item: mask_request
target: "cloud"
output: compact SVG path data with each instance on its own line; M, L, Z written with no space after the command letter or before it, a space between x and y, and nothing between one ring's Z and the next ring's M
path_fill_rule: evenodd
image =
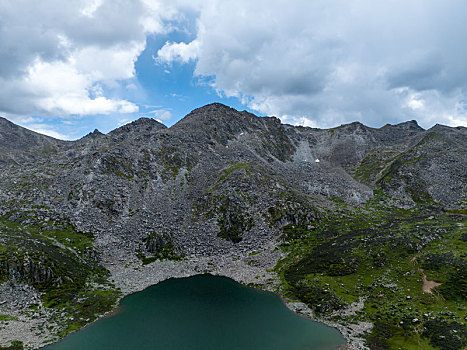
M296 0L292 6L284 1L240 0L233 2L207 0L200 6L196 37L192 42L166 43L157 53L158 62L185 62L196 59L195 75L202 78L208 76L213 87L227 97L237 97L251 108L265 114L276 115L286 121L307 123L311 125L328 126L358 120L374 126L416 118L426 127L438 123L467 125L466 109L458 108L460 101L466 100L467 80L467 48L462 43L467 41L467 26L464 16L467 11L467 2L460 0L449 0L441 2L430 0L376 2L369 0L346 1L338 0Z
M466 25L467 2L460 0L425 0L376 2L369 0L297 0L291 5L285 1L247 0L228 1L212 0L197 1L179 0L72 0L65 2L58 0L0 1L0 112L13 120L35 115L68 117L72 116L128 114L139 112L138 105L127 96L137 96L137 90L142 88L135 71L135 62L145 49L147 37L194 30L194 39L186 42L168 41L154 53L156 64L163 65L168 77L177 76L171 64L195 64L194 76L222 96L238 98L243 104L263 114L279 116L285 122L313 126L325 127L358 120L374 127L416 118L424 128L439 123L454 125L467 125L467 68ZM162 120L169 118L167 114L156 117Z
M193 41L188 44L182 42L180 43L166 42L164 46L157 52L157 56L155 59L156 62L165 63L170 63L176 61L186 63L197 58L198 54L199 47L199 43L197 41Z
M166 121L171 119L172 118L172 114L170 111L162 109L158 110L155 110L148 112L152 114L154 118L155 118L159 121Z
M26 126L27 128L38 133L52 137L56 139L65 140L70 140L69 136L56 131L51 128L50 125L44 124L30 124Z
M38 2L31 0L19 0L14 2L0 1L0 111L16 120L25 115L40 114L50 116L57 116L120 113L132 113L138 111L138 107L133 103L117 96L105 96L106 87L115 89L120 86L135 86L135 61L145 48L147 35L162 33L168 30L166 24L180 15L171 4L165 4L150 0L133 1L127 0L118 1L104 0L72 0L65 2L57 0L46 0Z
M99 114L108 114L111 112L132 113L138 111L138 107L132 103L124 100L109 99L102 96L99 87L94 87L94 94L98 96L90 98L90 90L93 84L97 81L83 71L78 69L72 62L57 62L47 63L37 60L29 69L28 73L23 80L24 84L20 85L21 92L28 92L28 96L35 96L28 101L24 101L40 113L51 113L57 115L67 115L74 114L78 115Z

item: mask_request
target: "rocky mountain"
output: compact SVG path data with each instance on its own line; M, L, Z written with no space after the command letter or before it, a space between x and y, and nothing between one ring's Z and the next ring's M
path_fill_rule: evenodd
M64 146L66 142L48 137L18 126L4 118L0 117L0 163L22 162L26 158L39 157L54 152Z
M316 316L339 327L355 348L393 348L403 337L408 344L416 343L440 348L459 349L467 345L465 289L467 189L467 128L437 125L425 131L414 121L374 129L357 122L323 130L282 124L278 118L260 117L216 103L195 110L169 129L153 119L142 118L104 135L97 130L79 140L67 142L43 136L0 119L0 283L0 345L21 339L28 347L58 339L109 311L120 297L169 277L207 272L221 274L277 292ZM442 283L438 288L423 291L424 280ZM386 295L387 302L381 303L379 295ZM394 312L393 305L405 312Z

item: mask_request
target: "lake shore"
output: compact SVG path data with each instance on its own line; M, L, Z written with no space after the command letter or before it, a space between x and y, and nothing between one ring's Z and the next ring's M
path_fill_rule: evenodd
M208 257L192 255L181 261L158 261L143 266L139 260L128 261L123 264L109 264L104 266L111 272L113 281L122 293L114 308L100 317L96 320L111 316L118 311L119 301L127 295L141 291L151 286L171 278L182 278L205 273L231 278L235 281L244 285L272 292L278 295L289 309L297 314L338 329L347 341L345 348L355 350L367 349L361 336L363 332L371 328L371 324L338 324L325 319L318 318L313 314L312 310L302 303L288 300L281 294L278 278L272 269L281 256L281 252L272 244L259 253L251 253L244 255L219 255ZM32 319L24 318L18 321L11 322L6 328L0 330L0 339L14 335L15 339L22 340L25 347L37 349L50 344L54 329L39 333L33 329L39 324L44 324L50 318L50 314L44 314ZM23 326L17 327L19 321ZM89 323L86 327L95 322Z

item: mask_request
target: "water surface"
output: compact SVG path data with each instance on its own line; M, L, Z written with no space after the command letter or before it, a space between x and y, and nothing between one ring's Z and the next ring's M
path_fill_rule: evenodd
M200 275L187 278L166 280L143 291L125 297L121 302L120 312L110 317L105 318L55 344L48 346L46 350L107 350L129 349L194 350L311 350L324 350L335 349L346 342L341 334L335 329L299 316L293 313L285 307L279 297L274 294L242 286L231 279L209 275Z

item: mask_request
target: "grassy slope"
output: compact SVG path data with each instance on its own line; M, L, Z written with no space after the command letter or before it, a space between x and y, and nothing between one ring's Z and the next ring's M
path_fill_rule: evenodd
M111 309L117 299L119 294L108 280L109 274L106 270L97 264L96 253L92 247L93 238L90 234L77 231L68 221L51 217L49 211L44 208L17 209L12 206L5 215L0 217L0 283L13 279L19 282L30 284L41 293L42 306L53 310L58 315L66 315L66 321L57 335L60 339L71 331L80 328L101 314ZM41 305L30 305L31 314L40 310Z
M378 196L364 208L351 208L340 202L338 212L329 213L324 219L305 225L287 226L283 229L285 243L281 246L287 257L279 262L276 269L281 277L283 290L290 298L304 301L318 314L338 322L351 323L361 321L370 321L375 325L366 338L371 349L463 349L467 344L467 276L467 216L460 214L452 214L441 211L435 206L420 206L411 210L402 210L381 205ZM338 311L361 298L365 298L364 308L352 316L341 316ZM422 273L420 269L424 270L428 279L443 283L430 294L422 292Z

